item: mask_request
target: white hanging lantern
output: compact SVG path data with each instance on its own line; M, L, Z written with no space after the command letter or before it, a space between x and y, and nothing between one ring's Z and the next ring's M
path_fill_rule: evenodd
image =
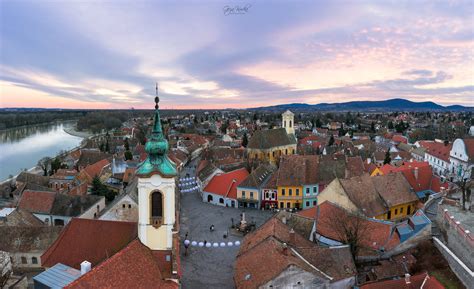
M196 241L192 241L191 244L192 246L196 246L197 244L197 242Z
M204 246L204 242L200 242L198 243L199 247L203 247Z

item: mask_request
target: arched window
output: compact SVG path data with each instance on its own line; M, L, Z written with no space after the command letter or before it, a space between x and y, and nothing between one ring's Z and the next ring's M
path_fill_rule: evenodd
M290 119L289 124L290 129L292 126L292 121Z
M32 264L38 264L38 262L37 257L32 257Z
M163 214L163 197L161 192L152 192L151 199L151 222L154 227L158 227L161 226L162 222Z

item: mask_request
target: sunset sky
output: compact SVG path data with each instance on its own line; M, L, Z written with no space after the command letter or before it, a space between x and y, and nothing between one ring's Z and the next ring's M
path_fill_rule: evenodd
M434 101L443 105L457 104L474 106L474 1L233 1L66 1L0 0L0 107L112 108L152 108L156 82L158 81L162 108L241 108L299 102L311 103L404 98L416 101ZM247 8L238 15L225 13L225 6Z

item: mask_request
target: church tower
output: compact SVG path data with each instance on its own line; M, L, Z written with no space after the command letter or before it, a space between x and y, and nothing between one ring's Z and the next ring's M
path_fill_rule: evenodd
M295 132L294 129L294 114L290 111L288 110L282 114L282 126L286 131L288 135L293 134L293 136Z
M168 147L168 143L163 134L159 112L159 107L158 86L156 86L155 109L154 124L152 132L145 145L145 149L148 154L147 158L139 167L137 171L138 181L138 200L139 210L138 235L141 242L152 250L168 250L172 248L173 244L173 230L175 223L175 177L177 174L176 165L167 158Z

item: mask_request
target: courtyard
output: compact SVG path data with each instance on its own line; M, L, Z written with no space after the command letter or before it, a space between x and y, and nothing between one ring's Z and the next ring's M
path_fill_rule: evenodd
M243 236L231 232L230 229L232 222L231 218L233 218L235 224L239 222L243 211L247 222L255 222L257 227L261 225L272 216L272 212L252 209L239 209L217 206L202 202L198 192L181 193L180 227L181 245L182 282L183 288L234 288L233 275L234 264L239 248L235 246L229 247L210 248L194 246L189 246L186 257L183 242L187 233L189 240L200 242L229 242L242 241ZM211 232L209 227L214 224L215 230ZM228 233L227 239L223 236Z

